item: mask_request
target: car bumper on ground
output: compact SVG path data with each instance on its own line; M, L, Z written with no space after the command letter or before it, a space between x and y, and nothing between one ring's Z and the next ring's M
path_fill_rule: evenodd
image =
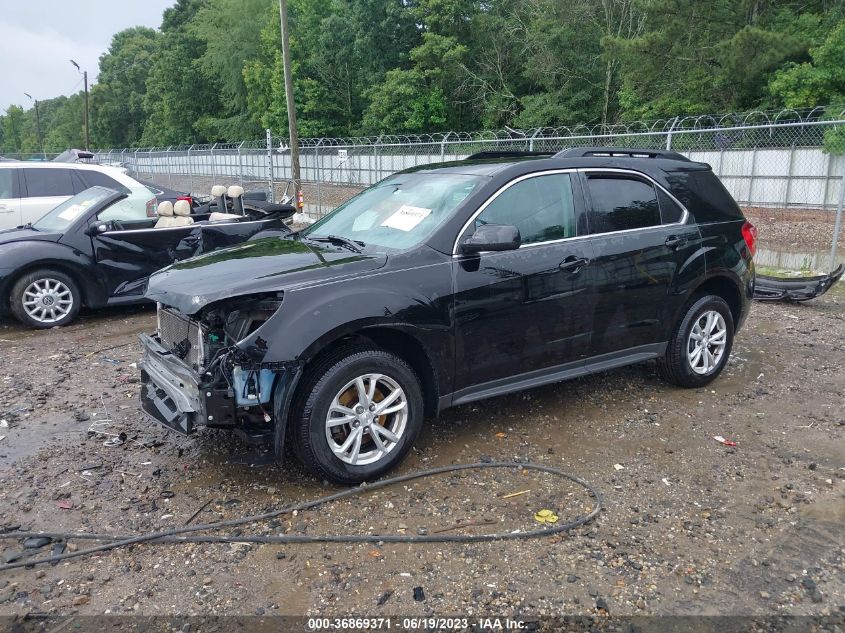
M774 301L797 302L810 300L823 295L842 278L845 271L845 265L840 264L835 270L825 275L806 277L788 278L758 275L754 292L754 299L761 301Z

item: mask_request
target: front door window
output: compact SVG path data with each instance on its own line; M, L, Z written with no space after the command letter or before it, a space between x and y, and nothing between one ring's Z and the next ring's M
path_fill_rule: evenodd
M574 203L571 178L569 172L532 177L518 182L501 192L484 210L476 219L475 226L486 224L513 225L519 229L523 245L572 237L576 235L575 207Z

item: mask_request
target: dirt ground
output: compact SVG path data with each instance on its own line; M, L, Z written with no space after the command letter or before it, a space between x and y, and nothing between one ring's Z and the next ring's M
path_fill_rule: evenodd
M449 410L426 425L417 447L397 472L482 460L523 460L559 467L592 483L604 496L604 509L596 520L564 536L484 544L344 545L169 544L143 545L61 563L0 572L0 615L75 614L509 615L594 614L599 607L611 614L834 614L845 602L845 286L841 283L826 296L804 305L756 304L724 374L707 389L685 390L663 384L646 364ZM91 312L69 328L35 332L8 321L0 323L0 524L38 530L133 533L183 525L197 513L195 524L249 515L339 490L305 475L297 465L251 467L232 462L249 450L224 433L208 431L183 439L146 421L138 412L137 333L156 327L152 308ZM595 502L580 488L543 474L512 471L473 471L407 484L228 532L238 534L413 534L450 528L454 534L533 529L535 511L550 508L565 521L589 510ZM27 550L19 540L0 540L4 560L49 553L52 545ZM715 434L737 442L734 448L716 442ZM87 547L91 541L73 541L68 548ZM461 527L468 520L492 525Z

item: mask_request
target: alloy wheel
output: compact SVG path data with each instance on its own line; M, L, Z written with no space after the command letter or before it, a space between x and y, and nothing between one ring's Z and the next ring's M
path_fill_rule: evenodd
M691 368L696 374L706 375L716 370L720 363L725 352L727 341L727 328L724 317L717 311L711 310L701 314L694 323L688 339L687 348L687 357Z
M330 404L326 420L326 437L330 448L336 457L349 465L363 465L375 463L396 448L406 430L409 411L407 396L399 384L393 379L383 374L371 373L359 376L348 382L335 396Z

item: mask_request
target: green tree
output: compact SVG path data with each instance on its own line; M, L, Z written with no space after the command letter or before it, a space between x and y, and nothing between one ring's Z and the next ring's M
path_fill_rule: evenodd
M782 30L772 21L773 7L798 11L801 5L797 2L752 0L651 0L643 3L646 23L643 33L629 39L609 37L604 40L608 50L620 60L622 83L619 98L622 112L628 117L651 118L684 114L738 110L754 107L765 97L768 78L785 62L805 54L807 45L798 33Z
M197 61L197 66L205 79L218 87L220 111L207 113L198 120L196 126L198 131L211 140L234 140L258 135L260 131L249 113L247 91L243 71L246 64L260 54L261 45L260 32L272 17L274 4L273 0L207 0L188 24L188 32L203 43L204 49Z
M51 153L57 153L70 148L80 148L84 146L84 97L82 92L68 97L59 97L47 102L39 102L39 108L41 109L45 151Z
M221 115L219 83L201 73L199 61L205 51L205 41L190 32L189 26L199 11L208 4L208 0L179 0L174 6L165 10L152 66L148 75L144 103L146 118L142 139L142 144L164 146L205 142L209 140L197 127L197 123L205 117Z
M364 117L364 128L372 133L393 132L421 133L444 130L447 120L447 101L443 92L438 86L430 84L424 72L416 69L406 70L397 70L388 71L386 80L370 93L371 101Z
M413 14L402 0L293 0L289 7L294 84L301 136L347 135L360 133L363 113L368 103L367 90L383 81L388 70L408 66L408 50L420 39ZM273 7L272 16L261 33L261 53L244 66L244 79L247 87L249 108L255 121L280 133L286 132L287 122L280 48L280 35L277 6Z
M92 142L97 147L120 147L133 145L140 140L145 124L146 114L144 104L147 79L154 60L158 35L154 30L143 27L133 27L117 33L113 38L109 51L100 57L98 82L91 89L90 101Z
M8 153L17 153L22 151L25 120L24 111L22 107L16 105L12 105L7 108L5 116L3 118L3 152Z
M791 62L776 73L769 85L770 91L786 106L792 108L802 108L845 103L845 20L834 28L820 45L810 49L810 60L802 63Z

